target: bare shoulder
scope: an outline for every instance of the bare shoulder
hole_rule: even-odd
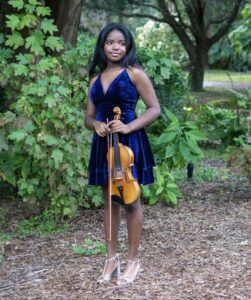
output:
[[[98,75],[97,75],[92,78],[91,79],[89,83],[89,85],[90,89],[98,77]]]
[[[141,67],[134,67],[130,66],[127,70],[130,77],[133,83],[137,85],[138,83],[143,82],[149,82],[149,78],[148,77],[144,71]]]

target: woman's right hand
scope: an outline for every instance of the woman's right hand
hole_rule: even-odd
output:
[[[95,121],[93,125],[94,127],[95,132],[100,136],[103,137],[105,137],[110,130],[106,123],[98,121]]]

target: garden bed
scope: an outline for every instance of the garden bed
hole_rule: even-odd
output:
[[[115,279],[109,283],[103,284],[96,284],[96,278],[102,271],[104,264],[104,255],[94,255],[88,256],[75,254],[72,250],[73,245],[83,245],[86,238],[96,241],[103,241],[103,227],[102,209],[90,210],[83,210],[80,216],[73,221],[68,232],[59,234],[54,234],[46,237],[16,238],[3,242],[0,248],[2,260],[2,268],[0,276],[0,299],[51,299],[191,299],[250,299],[251,292],[250,285],[251,280],[250,263],[251,252],[250,223],[251,194],[247,181],[240,181],[237,190],[233,192],[235,181],[218,181],[201,183],[183,182],[182,187],[183,197],[175,209],[160,202],[155,206],[144,206],[144,213],[145,217],[142,242],[140,252],[142,267],[141,273],[133,285],[124,287],[117,287]],[[119,251],[123,266],[126,258],[126,227],[124,214],[120,230],[120,240]]]

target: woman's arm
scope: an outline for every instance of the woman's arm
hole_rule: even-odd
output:
[[[151,123],[160,116],[161,112],[159,103],[155,92],[152,84],[150,80],[143,70],[138,68],[131,68],[127,70],[132,81],[135,85],[137,89],[147,108],[147,110],[139,117],[128,124],[124,124],[119,121],[111,121],[109,124],[112,132],[120,132],[126,134],[139,129],[143,128]]]

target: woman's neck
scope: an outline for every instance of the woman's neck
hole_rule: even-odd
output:
[[[118,70],[124,68],[118,64],[110,63],[108,63],[105,69],[105,70],[109,71],[113,71]]]

